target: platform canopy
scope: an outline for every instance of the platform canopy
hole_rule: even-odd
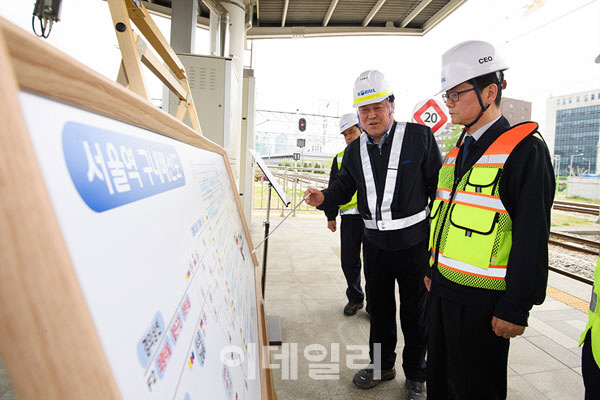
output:
[[[237,4],[246,10],[246,21],[249,28],[246,35],[247,39],[253,39],[332,36],[400,35],[422,36],[468,0],[226,0],[230,4]],[[198,24],[208,30],[210,13],[221,8],[222,0],[199,0],[198,14]],[[143,0],[144,5],[151,11],[170,16],[172,0]]]

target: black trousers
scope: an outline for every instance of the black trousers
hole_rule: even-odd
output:
[[[349,302],[356,304],[362,303],[365,297],[361,285],[361,262],[360,253],[364,232],[364,223],[362,219],[359,215],[353,215],[343,216],[341,218],[340,234],[341,256],[341,265],[347,284],[346,296]]]
[[[600,399],[600,369],[593,356],[591,344],[591,333],[589,330],[585,338],[582,351],[582,372],[585,389],[585,400],[593,400]]]
[[[369,339],[371,363],[376,364],[375,343],[381,344],[381,368],[385,370],[393,368],[396,360],[397,329],[396,317],[395,284],[398,283],[400,304],[400,317],[401,327],[404,337],[404,347],[402,355],[402,367],[407,378],[421,382],[425,381],[427,329],[426,312],[427,293],[423,280],[423,263],[427,263],[426,241],[407,249],[395,251],[385,251],[373,244],[365,236],[363,246],[370,318],[370,339]]]
[[[482,311],[430,294],[428,316],[429,332],[427,370],[427,400],[449,399],[456,400],[476,399],[480,400],[507,399],[507,369],[509,340],[496,336],[491,327],[492,313]]]

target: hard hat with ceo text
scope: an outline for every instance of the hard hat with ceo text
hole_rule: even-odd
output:
[[[503,71],[509,68],[507,63],[499,52],[490,43],[482,41],[465,41],[451,48],[442,55],[441,93],[473,78],[495,72]]]

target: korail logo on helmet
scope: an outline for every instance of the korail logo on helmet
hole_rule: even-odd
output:
[[[370,88],[372,89],[362,90],[357,93],[357,97],[361,97],[371,93],[375,93],[376,92],[374,88]]]

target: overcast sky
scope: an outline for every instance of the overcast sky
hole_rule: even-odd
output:
[[[396,120],[409,120],[416,103],[435,95],[439,90],[441,53],[463,40],[480,39],[493,42],[509,61],[510,67],[506,74],[508,85],[505,96],[533,102],[533,119],[544,125],[546,100],[550,96],[600,88],[600,64],[595,64],[594,59],[600,52],[600,0],[544,0],[533,12],[525,13],[534,0],[469,0],[424,37],[354,37],[260,40],[253,41],[254,65],[257,87],[257,108],[294,112],[340,114],[351,111],[353,82],[360,72],[369,69],[378,69],[384,72],[393,85],[397,99]],[[97,0],[63,0],[61,20],[54,28],[48,42],[112,79],[116,78],[120,57],[106,1]],[[0,0],[0,15],[30,31],[34,0]],[[196,53],[208,54],[208,32],[199,30],[196,40]],[[163,95],[159,84],[150,83],[151,97],[159,98]],[[158,18],[158,24],[165,36],[169,37],[169,21]]]
[[[259,106],[263,108],[288,109],[298,108],[306,112],[319,111],[326,99],[339,103],[340,113],[351,111],[353,82],[360,72],[369,69],[378,69],[385,73],[394,87],[397,100],[396,120],[409,119],[417,102],[435,95],[440,89],[441,54],[461,41],[473,39],[487,40],[495,44],[508,60],[511,68],[505,73],[508,86],[503,95],[533,102],[533,118],[544,123],[546,97],[600,88],[600,65],[593,62],[600,51],[600,0],[546,0],[533,12],[526,14],[525,9],[533,0],[468,0],[463,6],[437,26],[424,37],[369,37],[302,39],[255,41],[254,47],[256,54],[255,74],[257,78]]]

